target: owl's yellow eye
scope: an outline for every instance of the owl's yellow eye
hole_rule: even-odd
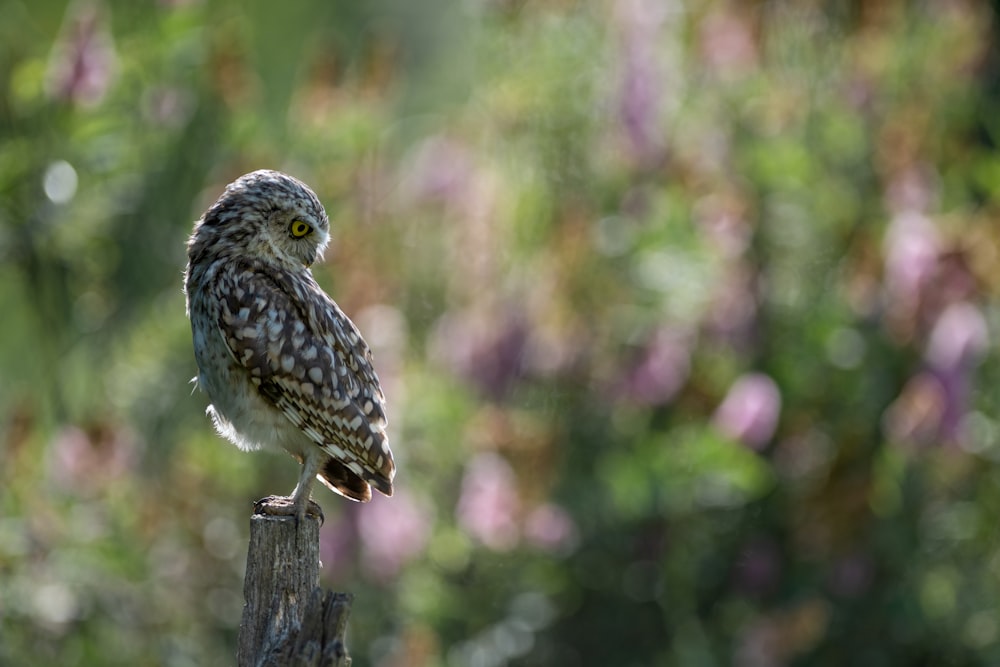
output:
[[[308,224],[300,220],[297,220],[291,223],[290,230],[291,235],[296,238],[301,238],[312,232],[312,227]]]

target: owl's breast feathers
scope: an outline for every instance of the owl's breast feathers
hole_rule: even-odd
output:
[[[308,273],[296,274],[270,267],[265,272],[249,261],[227,261],[205,287],[212,292],[208,303],[217,304],[213,315],[222,338],[237,365],[245,369],[258,392],[342,466],[341,474],[354,473],[384,494],[391,495],[395,468],[385,432],[384,396],[372,363],[372,353],[353,323],[319,287]]]

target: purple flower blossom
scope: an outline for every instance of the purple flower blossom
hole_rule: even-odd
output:
[[[906,212],[914,212],[919,213],[928,211],[938,198],[939,180],[937,173],[928,165],[913,165],[901,171],[893,177],[885,192],[885,199],[887,207],[897,215]]]
[[[355,527],[357,522],[356,517],[352,512],[348,511],[332,519],[328,519],[320,533],[320,559],[325,574],[334,580],[340,580],[348,576],[355,557],[358,536]]]
[[[702,23],[700,33],[700,52],[705,63],[713,70],[722,75],[735,75],[746,71],[754,67],[758,58],[757,47],[752,33],[746,21],[732,11],[714,11]]]
[[[928,444],[936,438],[940,431],[947,400],[945,388],[938,377],[928,372],[921,372],[907,382],[894,402],[888,407],[883,416],[882,424],[888,438],[893,441],[916,444]]]
[[[149,89],[144,93],[142,103],[144,116],[148,123],[173,129],[181,127],[188,121],[195,107],[194,95],[189,91],[183,88],[172,86],[156,86]]]
[[[942,371],[966,368],[974,365],[985,350],[988,342],[988,331],[985,319],[978,309],[969,303],[962,302],[949,305],[940,315],[932,329],[925,353],[925,358],[931,367]]]
[[[432,521],[430,514],[424,503],[403,488],[397,488],[392,500],[379,496],[359,509],[358,528],[363,554],[362,561],[364,568],[377,580],[386,581],[395,577],[401,567],[418,555],[425,547],[429,538]]]
[[[797,663],[796,658],[806,653],[826,637],[832,614],[830,607],[826,601],[817,596],[766,613],[755,615],[745,624],[737,640],[732,662],[737,667],[779,667]]]
[[[731,266],[727,274],[719,284],[704,323],[704,330],[709,338],[740,353],[747,353],[756,343],[758,303],[757,287],[758,279],[750,266],[742,262],[735,262]]]
[[[937,231],[930,219],[923,215],[909,211],[898,214],[892,221],[885,238],[885,286],[891,306],[896,299],[904,309],[910,309],[918,305],[925,289],[935,276],[941,249]]]
[[[988,343],[988,331],[985,319],[976,307],[965,301],[948,305],[939,316],[931,330],[924,355],[928,367],[904,386],[899,396],[886,411],[883,424],[888,436],[896,441],[920,444],[928,444],[940,438],[950,441],[960,437],[962,422],[969,410],[972,391],[972,375]]]
[[[578,533],[576,525],[571,516],[560,506],[550,503],[546,503],[533,510],[526,518],[524,528],[524,536],[528,542],[545,551],[565,554],[571,551],[575,547],[578,540]]]
[[[48,67],[47,78],[47,89],[50,96],[57,99],[70,101],[84,107],[96,106],[104,97],[116,73],[117,60],[107,23],[106,13],[94,2],[71,3],[61,34],[54,47]]]
[[[778,387],[769,376],[759,373],[751,373],[741,377],[732,385],[727,395],[714,414],[713,422],[718,429],[727,436],[740,441],[755,449],[761,449],[770,441],[776,430],[781,410],[781,396]]]
[[[726,258],[733,259],[742,256],[749,247],[753,231],[751,223],[746,218],[746,205],[739,197],[714,194],[698,199],[695,204],[693,214],[700,230],[708,242]]]
[[[444,136],[433,136],[422,142],[416,150],[409,171],[409,186],[415,199],[442,203],[454,206],[462,206],[469,195],[476,172],[474,158],[468,149],[457,141]]]
[[[660,29],[667,16],[661,4],[655,0],[620,0],[615,7],[621,33],[621,60],[623,64],[620,79],[619,115],[632,153],[639,164],[649,164],[659,158],[663,149],[661,114],[663,95],[662,83],[664,75],[656,60],[656,49],[660,41]]]
[[[86,430],[73,426],[66,427],[56,435],[50,450],[50,472],[57,486],[85,495],[103,492],[108,485],[128,473],[134,464],[135,452],[134,443],[125,431],[100,424]]]
[[[940,316],[932,329],[925,354],[926,360],[941,386],[943,403],[939,428],[940,434],[950,440],[959,435],[961,423],[969,409],[972,390],[972,374],[988,343],[988,333],[985,319],[978,309],[967,303],[956,303],[948,306]]]
[[[470,312],[448,313],[439,320],[431,339],[431,356],[458,376],[475,385],[486,394],[492,397],[501,397],[524,372],[529,333],[522,319],[509,313],[483,312]]]
[[[499,551],[505,551],[515,547],[519,539],[519,528],[517,520],[520,509],[514,472],[508,463],[500,456],[494,453],[484,453],[477,456],[468,463],[462,483],[461,494],[456,510],[457,520],[462,528],[489,548]]]
[[[689,335],[664,327],[655,332],[641,354],[639,361],[626,375],[623,382],[623,391],[633,401],[642,405],[661,405],[669,402],[684,385],[690,370],[691,341]]]

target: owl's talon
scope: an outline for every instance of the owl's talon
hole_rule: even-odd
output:
[[[253,505],[253,515],[276,516],[291,516],[296,518],[296,523],[307,515],[317,518],[321,527],[325,521],[325,517],[321,507],[314,501],[310,499],[301,513],[291,497],[273,495],[257,500]]]
[[[308,500],[304,512],[300,515],[296,514],[297,521],[306,516],[312,516],[318,520],[321,527],[325,521],[325,517],[321,507],[314,500]]]
[[[253,508],[254,515],[278,516],[293,516],[295,513],[295,508],[291,498],[286,496],[271,495],[260,499],[255,502]]]

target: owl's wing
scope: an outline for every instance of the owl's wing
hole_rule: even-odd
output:
[[[311,279],[270,271],[265,274],[251,266],[228,265],[213,282],[219,307],[217,322],[221,334],[234,359],[249,373],[251,381],[262,395],[334,459],[319,476],[332,489],[354,499],[367,500],[371,495],[363,481],[390,496],[395,469],[387,438],[384,396],[372,363],[372,353],[358,330],[337,305]],[[362,479],[353,481],[351,472]]]

